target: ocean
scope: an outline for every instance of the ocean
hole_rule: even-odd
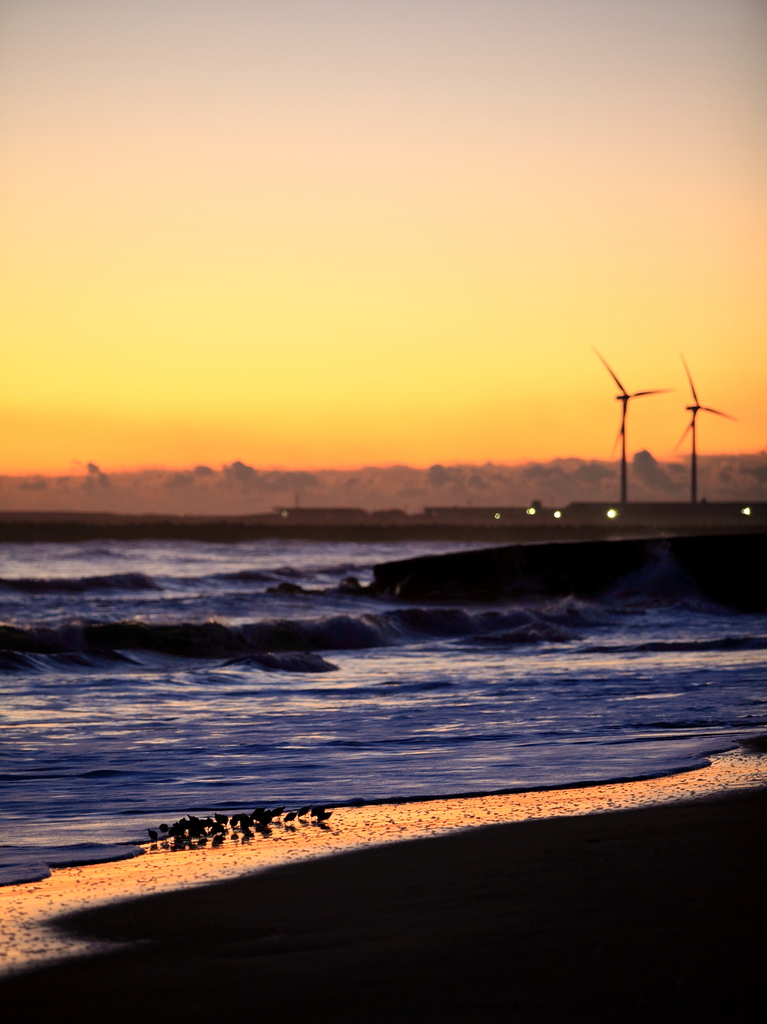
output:
[[[566,597],[497,603],[417,603],[372,596],[348,581],[369,584],[375,563],[483,546],[451,543],[332,543],[266,540],[233,544],[154,541],[3,545],[0,573],[0,883],[40,879],[55,865],[132,856],[150,828],[188,813],[251,811],[255,805],[340,804],[494,792],[656,776],[705,766],[707,755],[727,749],[767,725],[767,615],[732,611],[712,603],[689,587],[616,590],[592,601]]]

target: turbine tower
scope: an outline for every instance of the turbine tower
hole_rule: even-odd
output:
[[[618,436],[621,440],[621,504],[627,504],[627,474],[626,451],[626,422],[628,403],[632,398],[668,392],[674,389],[662,389],[632,393],[628,393],[616,375],[599,352],[594,348],[595,353],[603,364],[612,378],[620,389],[620,394],[616,396],[616,400],[622,402],[621,423]]]
[[[691,504],[697,504],[697,459],[696,436],[696,418],[699,411],[707,411],[731,420],[735,421],[734,417],[714,409],[700,405],[699,401],[688,366],[682,354],[680,354],[690,386],[693,398],[694,404],[685,408],[692,413],[690,422],[676,445],[677,449],[690,431],[692,435],[691,472]]]

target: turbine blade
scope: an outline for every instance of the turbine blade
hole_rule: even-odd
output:
[[[688,434],[692,429],[693,424],[692,420],[688,425],[683,433],[672,450],[676,451],[680,447],[682,443],[685,439]]]
[[[737,422],[736,418],[724,413],[714,409],[708,407],[704,407],[700,406],[701,410],[711,412],[735,422]]]
[[[691,389],[695,404],[700,405],[699,401],[693,382],[690,371],[682,353],[680,352],[680,357],[683,363],[688,379]]]
[[[656,390],[648,391],[644,391],[635,393],[630,396],[631,398],[636,397],[658,394],[663,393],[670,393],[676,389],[658,389]]]
[[[611,451],[611,458],[614,456],[619,444],[624,431],[624,427],[623,422],[618,431],[613,445]]]
[[[621,391],[623,395],[628,396],[628,393],[606,361],[595,347],[593,350],[605,367]]]

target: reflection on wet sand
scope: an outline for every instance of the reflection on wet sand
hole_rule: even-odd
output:
[[[58,869],[42,882],[0,888],[0,974],[22,969],[58,958],[108,950],[109,946],[68,935],[50,923],[60,915],[105,902],[209,883],[289,862],[375,844],[441,834],[453,830],[539,818],[587,814],[702,798],[767,784],[767,756],[741,749],[712,757],[708,767],[663,778],[559,790],[549,790],[479,797],[336,808],[329,823],[294,822],[277,824],[246,839],[228,838],[219,845],[176,850],[157,844],[147,844],[147,855],[128,861]]]

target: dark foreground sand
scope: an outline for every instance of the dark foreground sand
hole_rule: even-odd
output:
[[[9,1022],[101,1021],[110,1024],[162,1018],[183,1021],[258,1019],[268,1014],[280,1022],[479,1022],[483,1021],[598,1022],[725,1022],[761,1018],[765,1010],[767,847],[767,792],[760,790],[717,800],[598,815],[500,825],[449,836],[390,845],[284,867],[213,886],[114,904],[70,917],[67,927],[107,939],[142,940],[140,945],[111,954],[67,962],[7,979],[0,986],[2,1017]]]

